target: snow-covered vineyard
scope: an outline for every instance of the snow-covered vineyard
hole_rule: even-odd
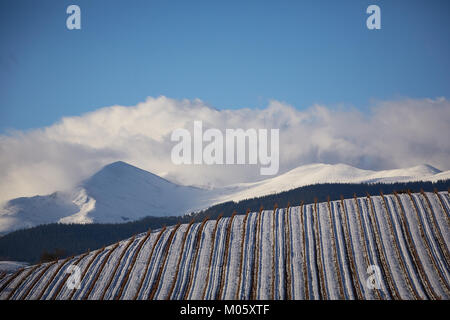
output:
[[[450,241],[450,198],[448,192],[435,193],[397,194],[340,200],[251,213],[210,221],[174,226],[139,235],[103,249],[58,261],[27,267],[12,274],[0,275],[0,299],[234,299],[450,299],[449,245]],[[376,270],[381,272],[379,289],[371,289],[367,279],[376,279]],[[71,288],[78,275],[80,280],[80,289]]]

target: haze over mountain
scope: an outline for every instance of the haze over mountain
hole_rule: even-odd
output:
[[[208,206],[210,202],[203,202],[205,191],[199,188],[177,185],[149,172],[140,169],[123,162],[116,162],[106,166],[71,191],[58,192],[45,196],[26,197],[14,199],[8,202],[0,212],[0,232],[5,232],[22,228],[26,228],[41,224],[56,222],[67,223],[90,223],[94,222],[109,223],[124,222],[141,218],[145,216],[164,216],[181,215],[193,209]]]
[[[106,166],[72,190],[54,193],[49,195],[12,199],[0,211],[0,234],[23,228],[28,228],[36,225],[56,222],[65,223],[117,223],[136,220],[146,216],[177,216],[199,210],[224,201],[234,201],[266,195],[312,184],[330,182],[380,182],[435,181],[450,178],[450,171],[443,172],[426,164],[404,169],[378,171],[364,170],[342,164],[313,164],[301,166],[276,177],[252,183],[243,183],[210,190],[195,187],[178,185],[149,172],[120,161]]]

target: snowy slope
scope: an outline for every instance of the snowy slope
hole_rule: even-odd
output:
[[[41,224],[56,222],[67,216],[75,214],[80,210],[76,203],[71,200],[76,198],[67,193],[57,192],[47,196],[38,196],[27,198],[19,198],[9,201],[4,208],[0,210],[0,235],[3,233],[19,229],[28,228]]]
[[[106,166],[91,177],[69,192],[57,192],[47,196],[39,196],[28,198],[19,198],[9,201],[5,207],[0,210],[0,234],[23,228],[27,228],[41,224],[58,222],[65,223],[117,223],[135,220],[147,216],[168,216],[181,215],[209,207],[214,204],[232,200],[236,201],[275,193],[307,185],[328,182],[387,182],[425,180],[433,181],[450,178],[450,171],[442,172],[435,168],[425,165],[402,169],[379,171],[364,170],[342,164],[333,165],[325,164],[312,164],[299,167],[276,177],[252,183],[243,183],[210,190],[193,187],[177,185],[156,175],[122,162],[116,162]]]
[[[14,272],[18,270],[27,266],[28,264],[27,262],[9,261],[0,261],[0,273],[3,272],[9,273]]]
[[[287,299],[326,300],[348,299],[389,300],[450,299],[449,247],[450,243],[449,222],[450,197],[448,192],[432,193],[380,195],[262,211],[216,220],[170,227],[126,239],[108,247],[67,259],[23,268],[14,273],[0,275],[0,299],[112,300],[117,299]],[[80,287],[77,291],[69,287],[68,272],[75,265],[80,269]],[[370,286],[367,281],[372,275],[376,288]],[[368,271],[368,266],[374,266],[374,271]]]
[[[86,194],[88,198],[83,202],[96,201],[79,217],[85,217],[91,221],[106,222],[116,222],[134,220],[146,216],[167,216],[184,214],[204,205],[205,190],[193,187],[177,185],[149,172],[140,169],[122,162],[116,162],[105,167],[83,183],[80,189]],[[71,216],[61,222],[78,222],[78,217]]]
[[[331,165],[329,164],[311,164],[298,167],[276,177],[252,183],[248,183],[238,184],[224,188],[225,190],[224,195],[221,199],[222,201],[239,200],[261,196],[289,190],[298,187],[320,183],[338,182],[347,183],[370,183],[381,182],[390,183],[395,182],[422,181],[433,181],[450,179],[450,171],[443,172],[429,165],[421,165],[409,168],[389,170],[377,171],[359,169],[348,165],[342,164]]]
[[[165,216],[182,215],[198,208],[210,205],[208,191],[197,188],[177,185],[151,173],[122,162],[116,162],[106,166],[73,190],[68,192],[57,192],[47,196],[39,196],[27,198],[18,198],[10,201],[0,212],[0,233],[47,223],[59,222],[64,223],[90,223],[94,222],[107,223],[125,222],[138,219],[147,216]]]

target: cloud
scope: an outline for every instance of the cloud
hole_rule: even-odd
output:
[[[72,187],[106,164],[118,160],[122,160],[180,183],[194,185],[224,185],[246,181],[254,181],[262,178],[259,174],[259,166],[237,165],[214,166],[198,165],[173,165],[170,158],[171,150],[175,143],[169,140],[172,131],[178,128],[185,128],[192,132],[194,120],[202,120],[204,129],[217,128],[225,132],[226,128],[280,129],[280,173],[300,165],[317,162],[330,163],[344,163],[366,169],[390,169],[427,163],[444,170],[450,170],[450,102],[443,98],[433,99],[386,101],[376,102],[370,114],[364,114],[357,110],[346,108],[330,108],[320,105],[315,105],[303,111],[278,101],[271,101],[265,109],[216,110],[199,100],[176,100],[165,97],[149,98],[144,102],[132,107],[117,106],[107,107],[76,117],[68,117],[49,127],[25,132],[17,131],[0,136],[0,202],[16,197],[50,193]]]

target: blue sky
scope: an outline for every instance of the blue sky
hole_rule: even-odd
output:
[[[318,102],[330,106],[343,104],[365,110],[376,100],[450,96],[450,1],[444,1],[242,1],[91,1],[44,1],[2,0],[0,4],[0,133],[12,129],[27,129],[50,125],[62,117],[76,115],[110,105],[134,105],[147,97],[164,95],[173,98],[199,98],[216,108],[265,107],[270,99],[281,100],[302,110]],[[375,3],[381,7],[382,30],[369,31],[366,27],[366,7]],[[66,30],[66,9],[71,3],[81,6],[82,30]]]

